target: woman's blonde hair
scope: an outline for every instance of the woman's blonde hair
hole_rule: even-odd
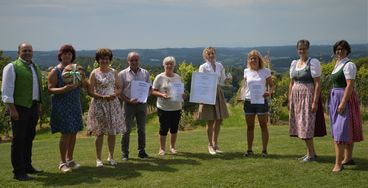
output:
[[[164,58],[163,62],[163,66],[165,66],[168,62],[172,62],[174,66],[176,65],[176,61],[174,57],[172,56],[168,56]]]
[[[261,54],[258,50],[254,50],[250,51],[247,55],[247,68],[251,69],[253,70],[249,63],[250,61],[250,57],[254,56],[258,56],[257,57],[259,60],[259,69],[262,69],[263,68],[265,63],[264,62],[263,58]]]
[[[208,56],[209,58],[208,53],[209,52],[213,52],[215,56],[215,53],[216,55],[215,48],[212,47],[208,47],[204,49],[202,55],[204,60],[208,60]]]

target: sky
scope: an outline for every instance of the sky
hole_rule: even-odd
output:
[[[344,39],[353,44],[368,43],[368,0],[102,0],[0,0],[0,50],[16,50],[19,43],[26,41],[33,45],[34,50],[58,50],[61,45],[66,43],[71,44],[78,50],[91,50],[104,47],[113,49],[166,48],[184,48],[212,46],[217,47],[248,47],[294,45],[300,39],[308,39],[312,45],[326,44],[331,45],[338,40]]]

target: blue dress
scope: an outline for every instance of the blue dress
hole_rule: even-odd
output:
[[[51,98],[51,128],[52,133],[60,132],[63,134],[77,133],[79,131],[83,129],[82,111],[80,99],[80,87],[73,90],[65,93],[59,94],[54,94]],[[59,88],[65,86],[64,82],[62,78],[62,70],[56,67],[54,69],[57,73],[57,82],[56,87]]]

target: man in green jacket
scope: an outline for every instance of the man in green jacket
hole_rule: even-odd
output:
[[[13,137],[11,147],[11,160],[13,168],[14,179],[21,181],[25,181],[33,178],[26,174],[36,174],[43,171],[34,168],[31,163],[32,149],[32,143],[35,136],[35,130],[39,118],[41,97],[41,73],[39,67],[32,62],[33,52],[32,45],[28,43],[21,43],[18,47],[18,59],[5,66],[3,70],[2,89],[2,99],[9,111],[11,119]]]

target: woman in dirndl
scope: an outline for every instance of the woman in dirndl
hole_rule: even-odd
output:
[[[308,40],[301,39],[297,43],[297,51],[300,59],[292,61],[290,68],[290,76],[291,80],[289,86],[289,125],[290,123],[289,132],[290,136],[297,137],[305,141],[307,148],[307,154],[297,159],[303,162],[315,161],[317,157],[314,147],[313,137],[318,136],[325,136],[326,134],[325,124],[323,112],[323,108],[320,96],[321,90],[320,80],[321,72],[321,68],[319,60],[309,57],[308,54],[310,44]]]
[[[331,80],[333,84],[333,87],[330,93],[328,108],[329,108],[332,136],[334,140],[336,158],[334,167],[332,171],[335,172],[339,172],[344,169],[343,165],[354,165],[355,163],[352,158],[352,154],[354,145],[354,142],[358,142],[363,140],[362,127],[362,121],[360,113],[358,97],[354,88],[357,69],[355,65],[348,57],[351,51],[350,45],[344,40],[340,40],[332,47],[336,58],[336,63],[331,75]]]
[[[212,155],[223,152],[219,148],[218,143],[218,139],[220,130],[220,126],[223,120],[229,116],[228,110],[226,104],[224,95],[220,85],[217,85],[216,101],[215,105],[201,104],[199,106],[199,119],[203,120],[207,120],[206,131],[207,129],[208,143],[208,152]],[[222,83],[226,79],[225,72],[224,68],[222,64],[216,61],[215,50],[213,47],[208,47],[204,49],[202,54],[204,59],[206,62],[199,66],[199,72],[208,73],[213,73],[217,75],[218,79],[218,83]]]

